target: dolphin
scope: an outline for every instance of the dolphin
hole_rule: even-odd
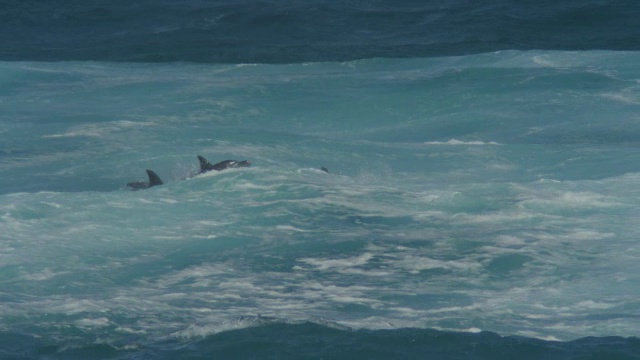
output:
[[[329,170],[324,166],[323,166],[319,169],[324,172],[329,173]]]
[[[149,180],[148,182],[131,182],[127,183],[127,186],[132,188],[132,190],[136,190],[149,188],[158,185],[162,185],[163,183],[159,176],[153,171],[148,169],[146,170]]]
[[[215,164],[212,164],[202,156],[198,155],[197,158],[199,159],[200,165],[201,173],[205,173],[212,170],[220,171],[226,169],[230,168],[247,167],[251,165],[250,161],[245,160],[241,161],[233,160],[225,160]]]

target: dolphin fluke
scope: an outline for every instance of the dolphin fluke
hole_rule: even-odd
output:
[[[162,180],[160,178],[154,171],[150,170],[146,170],[149,180],[148,182],[130,182],[126,185],[134,190],[144,189],[163,184]]]
[[[212,165],[211,163],[202,156],[198,155],[198,158],[200,163],[201,173],[204,173],[213,170],[219,171],[230,168],[247,167],[251,165],[250,161],[245,160],[241,161],[233,160],[225,160],[218,163]]]

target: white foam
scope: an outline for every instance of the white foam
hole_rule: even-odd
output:
[[[244,329],[271,322],[279,321],[279,319],[266,317],[258,315],[259,316],[223,317],[225,318],[207,317],[198,321],[198,324],[191,324],[186,329],[178,331],[172,334],[173,337],[184,338],[188,339],[193,338],[200,338],[226,331]]]
[[[403,307],[391,307],[387,309],[395,312],[400,316],[407,318],[423,318],[427,316],[428,315],[428,311],[416,309],[415,308]]]
[[[554,61],[553,61],[551,56],[547,54],[543,54],[545,55],[537,55],[532,57],[532,59],[534,63],[543,67],[547,67],[554,68],[561,67]]]
[[[434,259],[424,256],[423,257],[411,255],[405,255],[393,264],[403,268],[410,273],[416,274],[425,270],[440,269],[464,271],[477,271],[482,268],[481,264],[477,262],[464,259],[460,260],[448,260],[446,261]]]
[[[87,328],[96,327],[104,327],[110,325],[110,321],[106,318],[103,317],[99,318],[87,318],[75,321],[76,326],[81,327]]]
[[[499,143],[495,142],[472,141],[462,141],[454,139],[451,139],[445,142],[436,141],[424,142],[424,144],[431,145],[446,145],[461,146],[459,145],[468,146],[472,146],[495,145],[500,145]]]
[[[82,299],[67,298],[65,299],[54,299],[56,298],[44,301],[40,304],[42,307],[42,311],[47,312],[58,312],[70,315],[80,313],[102,313],[106,311],[106,309],[103,304],[98,301],[93,301]]]
[[[288,231],[295,232],[310,232],[310,231],[302,229],[289,225],[277,225],[276,228],[278,230]]]
[[[326,301],[342,303],[348,303],[373,306],[383,304],[383,302],[377,299],[366,296],[373,290],[373,288],[361,285],[341,286],[333,284],[322,283],[315,281],[308,281],[303,283],[302,293],[305,299],[313,299],[316,301]]]
[[[625,104],[636,105],[640,104],[640,99],[636,94],[632,93],[625,94],[623,93],[608,93],[601,95],[601,96],[607,99],[616,101]]]
[[[611,304],[600,302],[596,302],[592,300],[587,300],[585,301],[581,301],[577,303],[576,303],[574,307],[583,310],[600,310],[613,308],[614,306]]]
[[[68,271],[56,272],[55,272],[48,268],[47,268],[37,273],[31,273],[22,275],[21,277],[26,280],[37,281],[42,281],[49,280],[59,275],[70,273]]]
[[[374,256],[370,253],[366,253],[356,257],[345,258],[339,259],[328,259],[306,258],[299,259],[298,261],[314,266],[318,270],[322,271],[331,270],[342,270],[356,266],[364,265]]]
[[[484,223],[504,223],[516,221],[523,221],[543,218],[545,215],[520,211],[513,212],[499,212],[480,214],[458,213],[451,218],[455,221],[459,221],[467,223],[475,223],[479,224]]]
[[[482,332],[482,329],[476,327],[472,327],[470,328],[463,329],[460,331],[464,332],[471,333],[478,333]]]
[[[430,309],[426,310],[426,313],[433,315],[435,314],[452,313],[457,313],[475,311],[479,310],[478,306],[474,305],[469,305],[471,306],[457,306],[440,308]]]
[[[568,191],[564,192],[561,192],[548,199],[531,200],[560,207],[612,207],[621,206],[622,204],[613,198],[600,194],[592,192],[578,192]]]
[[[534,331],[516,331],[516,335],[527,337],[534,338],[546,341],[560,341],[562,340],[555,337],[555,336],[542,334],[538,332]]]
[[[158,282],[163,288],[168,288],[184,282],[193,280],[202,281],[221,276],[228,275],[234,272],[234,270],[225,264],[204,264],[206,265],[192,266],[178,272],[163,276]]]
[[[152,126],[156,126],[157,124],[153,122],[136,122],[124,120],[117,121],[94,124],[80,125],[73,127],[66,133],[43,135],[42,138],[54,138],[77,137],[81,136],[92,137],[102,137],[106,135],[135,128]]]

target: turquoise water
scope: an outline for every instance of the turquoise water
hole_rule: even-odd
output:
[[[637,219],[639,214],[640,59],[637,52],[507,51],[457,57],[386,59],[280,65],[234,64],[59,62],[0,62],[0,260],[0,350],[30,357],[72,357],[175,358],[177,354],[249,357],[383,356],[495,358],[542,354],[561,359],[568,354],[638,356],[639,315],[640,275]],[[226,159],[249,160],[253,166],[196,176],[198,154],[214,162]],[[156,171],[166,184],[135,192],[125,189],[126,182],[145,179],[145,168]],[[352,342],[363,344],[361,351],[332,353],[335,349],[351,349]],[[414,348],[406,338],[419,339]]]

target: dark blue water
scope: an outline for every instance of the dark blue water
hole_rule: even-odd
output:
[[[597,0],[537,1],[493,0],[489,1],[453,0],[434,1],[352,0],[342,1],[320,0],[221,0],[215,1],[127,0],[101,1],[68,0],[48,1],[34,0],[16,1],[8,0],[0,3],[0,60],[33,60],[50,61],[73,60],[164,62],[180,61],[226,63],[278,63],[346,60],[379,57],[424,57],[468,54],[501,50],[551,49],[556,50],[636,50],[640,48],[640,5],[634,1]]]
[[[147,348],[127,348],[125,344],[114,345],[96,344],[78,348],[60,348],[54,341],[47,339],[36,339],[14,334],[0,334],[4,344],[11,340],[17,344],[30,343],[29,349],[8,345],[0,349],[2,359],[15,358],[78,359],[101,358],[126,359],[177,359],[184,358],[237,359],[453,359],[521,360],[592,359],[636,359],[640,350],[640,340],[617,338],[586,338],[564,343],[549,342],[519,337],[502,337],[490,332],[471,334],[412,329],[365,331],[352,331],[308,324],[273,324],[241,330],[234,330],[205,337],[187,344],[178,344],[172,340]]]
[[[638,289],[623,287],[638,277],[624,272],[634,264],[632,216],[635,202],[614,189],[631,189],[638,149],[636,67],[630,60],[640,48],[640,1],[464,1],[150,0],[8,0],[0,2],[0,61],[14,62],[0,72],[0,164],[14,177],[3,180],[0,243],[0,359],[174,359],[179,358],[412,359],[640,359],[640,343],[636,329]],[[82,179],[95,186],[94,168],[84,166],[93,155],[113,170],[100,188],[117,189],[124,177],[150,159],[164,165],[193,161],[194,147],[225,155],[241,153],[262,160],[262,166],[226,189],[232,196],[248,189],[258,194],[231,207],[211,194],[216,210],[242,220],[239,230],[232,223],[219,248],[208,248],[225,217],[210,219],[210,208],[199,203],[202,182],[181,183],[165,190],[166,205],[110,193],[96,195],[88,184],[80,195],[69,195]],[[343,172],[346,191],[324,202],[327,214],[286,204],[282,213],[316,227],[310,233],[260,217],[260,209],[283,197],[306,200],[319,188],[314,171],[288,171],[312,157],[319,164],[329,157],[332,169],[347,163],[338,154],[355,158]],[[430,184],[440,184],[437,197],[421,187],[412,193],[394,184],[403,180],[390,175],[383,186],[360,197],[362,182],[376,177],[357,167],[386,153],[403,173],[434,173]],[[449,58],[442,63],[377,61],[344,64],[353,71],[344,76],[342,61],[377,58],[432,58],[488,53],[505,50],[560,50],[583,55],[576,66],[570,53],[510,53],[499,56]],[[318,70],[278,67],[207,67],[211,64],[331,62]],[[390,288],[410,289],[418,274],[423,288],[438,283],[442,293],[392,297],[383,293]],[[449,166],[463,186],[450,192],[462,205],[444,196]],[[549,244],[549,251],[535,247],[532,256],[506,252],[537,242]],[[155,237],[168,243],[173,237],[194,242],[192,250],[149,241]],[[311,190],[279,189],[275,184],[293,180],[312,184]],[[471,256],[481,278],[455,261]],[[398,278],[366,278],[366,274],[391,272],[396,265]],[[277,177],[268,171],[278,167],[277,155],[290,161]],[[412,169],[412,163],[432,157],[428,170]],[[382,204],[393,217],[376,216],[370,208]],[[404,326],[428,323],[444,317],[438,329]],[[258,315],[265,309],[285,314],[269,321]],[[454,252],[435,260],[429,257],[451,244]],[[136,218],[142,208],[150,226],[139,227]],[[411,105],[424,99],[423,87],[431,97],[414,113]],[[351,203],[364,199],[355,216],[342,198]],[[596,50],[626,51],[630,54],[608,57]],[[440,202],[446,217],[423,205]],[[224,275],[231,268],[241,277],[235,284]],[[144,68],[149,63],[200,63]],[[36,172],[21,161],[40,158]],[[554,304],[554,284],[566,286]],[[611,255],[602,249],[608,240],[617,245]],[[502,153],[499,144],[524,145]],[[520,216],[519,203],[536,216]],[[421,231],[425,227],[437,234],[425,240]],[[505,191],[492,180],[507,177]],[[535,165],[526,158],[529,152],[540,156]],[[553,144],[530,152],[529,144]],[[509,296],[502,305],[492,291]],[[615,114],[616,126],[609,126],[607,114]],[[542,113],[546,122],[541,125],[532,113]],[[199,74],[221,83],[199,82]],[[467,241],[480,233],[484,243]],[[498,238],[504,247],[485,245]],[[39,67],[32,62],[62,62]],[[466,100],[454,98],[469,88]],[[336,283],[329,292],[318,285]],[[421,127],[421,118],[437,119]],[[433,221],[424,225],[411,216]],[[222,306],[230,313],[219,320]],[[310,281],[295,281],[307,273]]]

